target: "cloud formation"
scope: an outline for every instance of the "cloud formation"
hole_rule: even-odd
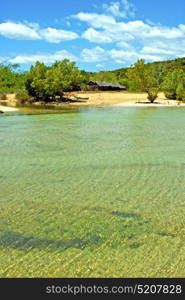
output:
[[[108,5],[109,4],[103,4],[103,7],[107,13],[109,13],[116,17],[125,18],[134,18],[135,16],[136,9],[135,5],[130,2],[127,0],[122,0],[118,2],[112,2]]]
[[[58,29],[50,27],[42,28],[39,24],[32,22],[14,23],[16,22],[5,22],[0,24],[0,35],[8,38],[20,40],[27,40],[46,41],[50,43],[58,43],[80,39],[84,49],[80,50],[77,57],[65,49],[54,52],[56,53],[34,54],[30,55],[26,54],[9,58],[9,61],[15,63],[32,63],[38,60],[48,63],[65,58],[83,63],[94,63],[98,66],[102,65],[101,62],[105,64],[110,62],[126,66],[132,64],[138,59],[143,58],[149,61],[156,61],[181,57],[185,56],[185,24],[180,24],[173,27],[156,24],[151,21],[146,21],[136,18],[137,11],[134,5],[128,0],[117,0],[112,1],[108,4],[103,4],[102,7],[95,7],[96,12],[79,12],[72,16],[67,16],[67,21],[70,22],[71,28],[74,20],[82,26],[77,28],[82,30],[79,34],[72,31],[62,29]],[[0,61],[6,60],[1,56]]]
[[[111,43],[112,41],[111,37],[104,34],[104,32],[95,30],[94,28],[90,28],[88,29],[82,34],[82,38],[83,38],[90,41],[90,42],[106,44],[107,43]]]
[[[47,29],[44,29],[40,31],[40,34],[42,38],[51,43],[59,43],[65,41],[73,40],[79,37],[78,36],[76,33],[69,31],[63,30],[59,30],[52,28],[48,27]]]
[[[26,64],[31,64],[37,62],[35,61],[39,61],[47,64],[49,63],[53,63],[53,62],[62,60],[66,58],[72,61],[77,61],[77,57],[76,57],[70,53],[66,50],[61,50],[51,54],[47,53],[39,54],[31,54],[19,55],[13,58],[9,58],[9,62],[11,63]]]
[[[86,22],[90,25],[95,28],[101,28],[105,29],[110,27],[111,26],[116,24],[116,22],[113,16],[105,15],[106,14],[88,13],[81,12],[73,16],[72,17],[81,21]]]
[[[76,33],[70,31],[62,30],[57,29],[49,27],[44,29],[40,28],[39,24],[31,23],[24,23],[26,24],[10,22],[0,23],[0,35],[1,35],[8,38],[20,40],[46,40],[47,42],[54,43],[59,43],[65,41],[73,40],[79,37]]]
[[[132,15],[129,13],[133,11],[132,18],[135,14],[135,8],[127,0],[123,0],[118,2],[111,2],[110,5],[104,4],[104,14],[81,12],[72,17],[74,17],[82,22],[85,22],[89,27],[82,33],[82,37],[92,43],[101,44],[114,44],[113,49],[109,51],[109,54],[115,62],[121,64],[126,61],[133,62],[138,58],[143,58],[149,61],[167,59],[182,57],[184,53],[185,39],[185,24],[180,24],[174,28],[137,19],[135,20],[123,21],[122,19]],[[125,3],[125,10],[121,11],[121,4]]]
[[[41,38],[37,31],[27,26],[28,25],[14,23],[12,22],[8,22],[4,23],[1,23],[0,26],[0,35],[4,36],[5,37],[13,39],[26,40],[37,40],[41,39]]]
[[[92,49],[83,49],[83,51],[81,53],[81,59],[86,62],[100,62],[105,60],[107,59],[106,55],[107,57],[106,51],[102,48],[98,46],[99,47],[96,47]]]
[[[74,17],[78,18],[81,21],[88,23],[91,27],[86,30],[81,36],[91,41],[97,43],[105,40],[107,43],[122,42],[126,40],[136,40],[139,42],[140,39],[144,44],[147,40],[156,39],[172,40],[181,39],[185,39],[185,30],[182,24],[177,27],[172,28],[160,25],[150,25],[141,20],[137,20],[125,22],[117,22],[113,17],[102,15],[86,13],[80,13]],[[99,31],[94,29],[95,28],[99,28]]]

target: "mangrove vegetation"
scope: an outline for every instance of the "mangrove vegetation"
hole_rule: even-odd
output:
[[[79,90],[88,91],[88,82],[93,81],[115,82],[126,87],[127,90],[131,92],[144,92],[148,93],[148,99],[152,102],[154,102],[158,95],[158,91],[163,91],[168,99],[176,99],[181,101],[185,101],[185,58],[177,59],[176,60],[152,63],[147,63],[142,59],[139,60],[129,68],[124,68],[113,71],[87,72],[78,68],[75,63],[65,59],[62,61],[57,61],[50,66],[43,64],[45,63],[37,62],[31,66],[29,70],[24,72],[20,71],[19,65],[6,65],[0,64],[0,99],[5,100],[7,94],[14,93],[16,97],[21,103],[38,101],[47,102],[65,101],[68,93]]]

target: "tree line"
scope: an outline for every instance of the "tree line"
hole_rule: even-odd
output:
[[[6,98],[6,93],[16,93],[16,98],[24,102],[25,101],[42,101],[46,102],[53,101],[64,101],[66,98],[66,92],[81,90],[88,90],[88,81],[98,81],[117,82],[125,86],[128,91],[143,92],[148,92],[148,98],[152,103],[156,99],[159,91],[164,91],[165,95],[168,99],[175,99],[185,101],[185,59],[180,59],[168,62],[164,62],[147,64],[143,59],[139,60],[129,68],[125,68],[113,71],[87,72],[79,69],[74,62],[64,59],[64,60],[55,62],[50,67],[41,62],[37,62],[26,72],[17,71],[18,65],[0,65],[0,99]]]

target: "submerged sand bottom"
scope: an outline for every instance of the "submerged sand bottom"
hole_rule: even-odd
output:
[[[107,107],[100,109],[93,108],[74,110],[70,113],[50,114],[39,114],[38,108],[33,115],[13,114],[9,118],[2,114],[0,121],[1,134],[0,141],[0,173],[1,187],[0,200],[1,204],[0,215],[0,277],[42,277],[60,278],[71,277],[96,277],[122,278],[137,277],[153,278],[164,277],[185,277],[185,195],[184,191],[185,181],[185,160],[184,155],[185,143],[184,134],[185,130],[184,109],[172,108],[150,109],[146,108],[138,109],[131,107]]]

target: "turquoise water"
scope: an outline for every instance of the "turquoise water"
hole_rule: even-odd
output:
[[[0,277],[185,277],[185,113],[185,108],[117,108],[85,109],[63,113],[40,114],[40,111],[24,111],[15,115],[0,115],[0,201],[1,205],[0,216]]]

